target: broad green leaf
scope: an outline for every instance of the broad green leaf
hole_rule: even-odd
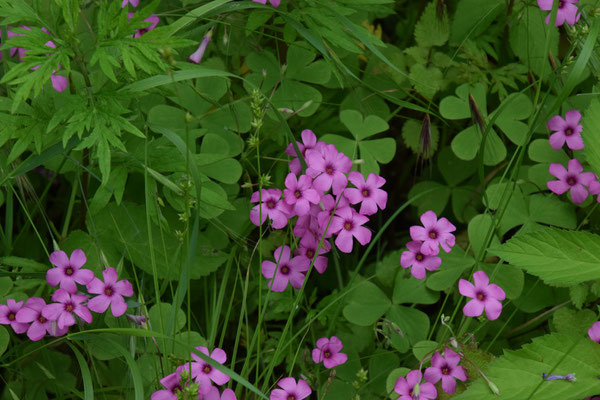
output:
[[[476,165],[474,161],[467,161],[457,158],[449,147],[445,147],[440,150],[437,159],[437,166],[445,181],[452,187],[457,185],[473,175],[476,171]]]
[[[446,206],[451,193],[451,189],[435,181],[426,181],[418,183],[411,188],[408,195],[409,199],[416,196],[425,191],[432,190],[431,194],[419,200],[416,204],[420,215],[426,211],[431,210],[438,214],[438,215],[442,213]]]
[[[564,307],[554,311],[552,318],[552,324],[558,333],[576,337],[587,337],[589,328],[597,321],[597,316],[593,311],[586,309],[579,311]]]
[[[437,302],[439,298],[439,293],[429,289],[425,285],[425,280],[416,279],[411,276],[410,278],[404,278],[400,272],[396,277],[392,299],[394,304],[433,304]]]
[[[393,305],[386,314],[387,319],[396,324],[401,332],[391,332],[391,342],[392,346],[402,353],[406,352],[415,344],[426,339],[430,326],[429,317],[424,313],[416,309],[398,305]]]
[[[157,331],[166,331],[170,328],[168,327],[169,317],[172,312],[172,305],[168,303],[159,303],[152,306],[149,311],[149,317],[150,329]],[[185,313],[180,309],[176,309],[176,318],[174,319],[175,325],[171,332],[179,332],[185,325],[186,319]]]
[[[468,161],[475,159],[479,151],[483,139],[478,127],[473,125],[460,132],[451,142],[452,149],[459,159]],[[483,160],[485,165],[496,165],[506,158],[507,150],[504,144],[493,128],[489,128],[484,148],[484,158]]]
[[[520,93],[515,93],[508,96],[498,108],[490,115],[490,119],[497,115],[495,124],[512,142],[518,145],[524,145],[527,135],[529,129],[525,123],[520,121],[529,117],[531,112],[532,104],[527,95]]]
[[[482,251],[486,250],[485,246],[488,242],[490,246],[498,245],[499,241],[495,231],[493,224],[492,216],[488,214],[480,214],[473,218],[468,225],[468,236],[473,252],[476,257],[483,255]],[[485,242],[487,238],[489,241]]]
[[[500,286],[505,292],[507,299],[515,299],[519,297],[523,291],[524,285],[524,274],[522,270],[511,265],[506,264],[502,264],[498,266],[489,264],[481,265],[481,269],[488,274],[492,282]]]
[[[425,359],[425,357],[429,357],[433,356],[435,350],[439,347],[439,343],[434,341],[424,340],[426,341],[421,341],[417,343],[413,346],[413,354],[417,360],[421,361]]]
[[[442,266],[427,277],[426,286],[431,289],[439,291],[448,289],[454,286],[464,271],[476,264],[474,258],[466,253],[460,247],[455,246],[450,253],[440,252],[438,256],[442,258]]]
[[[479,0],[460,0],[455,11],[451,27],[450,43],[454,45],[461,45],[465,39],[473,39],[483,33],[492,23],[498,15],[505,11],[506,3],[502,0],[490,0],[483,2]]]
[[[409,368],[401,367],[395,369],[391,371],[387,378],[386,383],[386,388],[388,393],[392,393],[392,396],[394,391],[394,387],[399,377],[403,377],[407,375],[407,373],[411,371],[410,370]]]
[[[456,96],[449,96],[444,98],[440,103],[440,112],[443,117],[448,119],[455,120],[471,118],[471,112],[469,104],[469,94],[471,94],[477,104],[483,115],[485,118],[487,115],[487,110],[486,89],[484,85],[479,83],[474,85],[466,84],[459,86],[456,90]]]
[[[376,263],[376,274],[377,278],[382,285],[389,287],[393,287],[395,282],[395,277],[398,272],[398,267],[401,254],[403,250],[396,250],[394,251],[388,252],[385,256]]]
[[[569,160],[569,158],[566,153],[562,150],[555,150],[551,147],[548,139],[534,139],[530,144],[528,148],[528,155],[531,160],[540,163],[558,163],[566,165]],[[587,143],[586,145],[586,152],[587,150]],[[585,134],[584,136],[583,135],[585,141]]]
[[[368,367],[369,375],[369,383],[371,390],[383,395],[386,394],[386,381],[387,377],[392,370],[397,367],[400,361],[397,355],[392,351],[380,349],[376,349],[370,356]]]
[[[547,36],[550,36],[550,46],[549,51],[556,57],[558,54],[558,29],[543,22],[548,12],[541,10],[536,4],[531,6],[523,8],[521,13],[514,13],[515,20],[510,31],[509,39],[510,45],[514,52],[529,69],[539,77],[542,72],[542,68],[545,72],[542,78],[546,78],[552,71],[544,45]]]
[[[597,133],[600,131],[600,100],[594,99],[583,114],[582,122],[583,128],[582,135],[585,145],[585,153],[586,159],[596,174],[600,176],[600,138]]]
[[[597,379],[600,368],[600,346],[587,338],[578,338],[555,333],[533,339],[532,343],[524,345],[522,349],[516,351],[510,350],[505,350],[505,354],[497,359],[484,371],[488,379],[496,385],[500,392],[501,398],[505,400],[575,400],[594,395],[600,392],[600,380]],[[485,381],[480,379],[474,383],[463,393],[455,396],[455,400],[486,400],[499,399],[496,395],[492,393]],[[576,381],[570,382],[561,380],[555,381],[546,381],[542,379],[542,373],[564,375],[572,373],[576,374]]]
[[[9,342],[10,340],[10,336],[6,328],[2,325],[0,325],[0,355],[4,354],[4,353],[8,347]]]
[[[442,46],[449,39],[450,28],[447,13],[443,13],[441,19],[437,16],[436,1],[430,1],[420,18],[415,27],[415,39],[418,45],[422,47]]]
[[[383,132],[389,129],[389,126],[386,121],[374,115],[368,115],[364,120],[361,113],[355,110],[345,110],[340,113],[340,120],[357,140],[360,141],[378,133]]]
[[[365,176],[371,173],[379,174],[380,171],[379,164],[386,164],[392,161],[395,154],[396,147],[396,143],[394,139],[387,137],[387,138],[368,140],[359,142],[360,155],[364,162],[360,169]]]
[[[432,99],[438,91],[444,87],[443,73],[440,69],[434,66],[426,66],[422,64],[415,64],[411,66],[409,77],[414,84],[416,91],[429,99]]]
[[[347,320],[354,324],[362,326],[368,326],[374,324],[389,308],[391,304],[386,295],[374,284],[363,279],[361,282],[357,283],[355,288],[350,293],[348,303],[343,310],[343,314]]]
[[[431,148],[425,153],[423,153],[423,149],[421,143],[421,137],[422,123],[416,120],[410,119],[403,124],[402,131],[402,137],[404,142],[407,147],[424,159],[432,157],[435,153],[438,147],[439,135],[439,131],[436,125],[432,123],[430,124],[431,136]]]
[[[539,277],[550,285],[561,286],[576,284],[592,280],[600,279],[600,236],[588,232],[578,231],[569,231],[552,228],[514,237],[502,245],[489,249],[490,252],[501,257],[511,264],[521,268],[527,272]]]

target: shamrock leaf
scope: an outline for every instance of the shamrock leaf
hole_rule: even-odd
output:
[[[366,175],[372,172],[379,173],[379,164],[389,163],[394,157],[396,145],[394,139],[388,138],[364,140],[374,135],[385,131],[390,128],[386,121],[375,115],[370,115],[363,119],[362,115],[359,111],[353,110],[345,110],[340,113],[340,119],[353,136],[354,140],[337,135],[328,134],[322,137],[323,141],[336,145],[338,151],[342,151],[352,159],[359,157],[364,161],[361,167],[361,172]]]

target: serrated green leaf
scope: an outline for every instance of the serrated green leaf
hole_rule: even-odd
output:
[[[447,12],[442,14],[441,21],[437,14],[436,1],[431,1],[426,7],[415,27],[415,39],[419,46],[424,47],[441,46],[448,41],[450,30]]]
[[[521,268],[531,274],[539,277],[548,284],[559,286],[571,285],[593,280],[600,279],[600,236],[588,232],[578,231],[569,231],[552,228],[547,228],[543,230],[527,234],[520,235],[511,239],[502,245],[489,249],[491,253],[500,256],[511,264]]]
[[[505,354],[491,363],[485,372],[488,379],[496,385],[500,392],[501,398],[505,400],[575,400],[594,395],[600,392],[600,382],[597,378],[600,367],[600,346],[587,338],[577,338],[556,333],[533,339],[532,343],[527,344],[517,351],[505,350]],[[474,383],[464,392],[456,396],[456,400],[488,400],[499,399],[496,395],[492,393],[486,382],[481,379]],[[548,381],[543,380],[542,373],[562,375],[574,373],[577,381],[571,382],[562,380]]]

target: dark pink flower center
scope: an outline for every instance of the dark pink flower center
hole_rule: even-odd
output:
[[[441,369],[441,373],[444,375],[449,375],[450,371],[450,369],[447,365],[445,366]]]
[[[565,131],[565,135],[568,136],[572,135],[574,133],[573,129],[569,127],[569,129],[568,127]]]
[[[207,374],[211,372],[212,368],[210,365],[205,365],[203,368],[203,372]]]
[[[296,198],[300,198],[302,195],[302,193],[298,190],[297,189],[294,193],[294,195]]]
[[[577,179],[573,176],[569,176],[566,181],[569,186],[575,186],[573,185],[577,184]]]
[[[65,273],[67,276],[71,276],[74,272],[73,268],[69,267],[65,269]]]
[[[113,290],[112,287],[108,286],[106,286],[104,290],[105,295],[107,296],[111,296],[113,294]]]
[[[308,249],[306,252],[306,257],[310,259],[312,259],[314,257],[315,251],[311,249]]]
[[[417,261],[421,261],[425,258],[424,257],[421,253],[418,253],[415,257],[415,258]]]
[[[331,356],[331,352],[328,350],[327,350],[323,353],[323,357],[326,358],[330,358]]]
[[[343,226],[344,228],[345,229],[349,231],[352,230],[353,226],[353,225],[352,221],[346,221]]]
[[[267,208],[272,209],[274,209],[276,205],[275,201],[271,200],[269,200],[266,202]]]
[[[45,323],[47,320],[46,318],[41,315],[38,317],[38,321],[41,323]]]
[[[436,239],[438,235],[437,232],[433,231],[430,231],[429,233],[429,237],[432,239]]]
[[[73,304],[69,303],[65,304],[65,310],[68,312],[73,312],[74,308]]]
[[[477,292],[476,297],[478,300],[483,301],[487,298],[486,297],[485,293],[481,292]]]
[[[296,399],[295,395],[291,394],[289,396],[288,394],[287,400],[296,400]]]
[[[334,171],[334,167],[331,165],[327,165],[325,169],[326,173],[330,175],[332,175]]]
[[[369,197],[370,193],[368,189],[363,189],[362,192],[363,197]]]
[[[564,7],[564,2],[563,0],[559,0],[558,8],[561,9]]]
[[[8,319],[11,321],[15,320],[15,313],[11,312],[8,315]]]
[[[283,275],[285,275],[289,274],[290,270],[288,266],[287,265],[283,265],[285,266],[282,266],[280,270]]]

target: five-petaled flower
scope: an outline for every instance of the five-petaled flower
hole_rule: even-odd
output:
[[[426,275],[426,270],[431,271],[438,269],[441,265],[442,261],[440,257],[436,256],[423,254],[421,251],[422,243],[419,241],[411,241],[406,244],[408,250],[403,252],[401,255],[400,263],[403,268],[407,268],[411,267],[411,274],[418,279],[424,279]]]
[[[299,379],[297,383],[293,377],[287,377],[282,379],[278,382],[278,386],[282,389],[273,389],[270,396],[270,400],[301,400],[307,398],[312,392],[312,391],[306,381]]]
[[[200,384],[200,389],[203,394],[208,393],[212,382],[219,386],[220,386],[226,383],[230,380],[229,376],[212,366],[193,352],[191,356],[194,361],[191,364],[191,376],[196,382]],[[196,350],[209,357],[221,365],[227,361],[227,356],[224,350],[219,348],[214,348],[210,354],[208,348],[203,346],[197,346]],[[189,370],[190,363],[186,363],[179,367],[177,371]]]
[[[328,241],[324,240],[322,245],[319,247],[319,239],[310,232],[306,232],[302,237],[299,244],[299,248],[297,249],[299,256],[305,258],[305,263],[310,266],[311,261],[315,258],[314,267],[321,275],[326,270],[328,263],[328,258],[322,255],[325,254],[330,250],[330,244]],[[315,256],[318,247],[319,249],[316,259]]]
[[[323,337],[318,339],[316,343],[317,348],[312,350],[312,358],[315,363],[323,362],[325,368],[330,369],[345,363],[347,360],[347,355],[340,352],[343,347],[341,340],[335,336],[330,337],[332,338]]]
[[[334,195],[340,194],[346,187],[348,182],[347,175],[350,171],[352,167],[352,161],[343,153],[338,151],[334,145],[329,144],[323,146],[318,149],[306,150],[306,159],[308,166],[306,173],[314,179],[312,187],[322,192],[326,192],[331,188]]]
[[[549,130],[554,131],[554,133],[550,135],[549,140],[551,147],[555,150],[560,150],[566,142],[569,149],[576,150],[584,149],[584,143],[581,136],[582,126],[580,123],[581,115],[578,110],[570,110],[565,115],[565,120],[559,114],[550,119],[547,125]]]
[[[299,216],[303,216],[309,213],[311,204],[318,204],[321,197],[317,191],[312,188],[312,178],[307,175],[302,175],[298,178],[294,173],[289,173],[285,180],[286,189],[284,189],[285,202],[291,207],[293,207],[293,212]]]
[[[466,316],[475,317],[480,316],[485,309],[486,315],[489,320],[495,320],[500,316],[502,309],[501,301],[505,299],[505,291],[497,285],[489,283],[489,278],[485,272],[481,271],[476,271],[473,275],[474,284],[464,279],[460,279],[459,284],[459,292],[464,296],[472,298],[463,308],[463,312]]]
[[[263,189],[259,192],[254,192],[251,197],[250,202],[253,203],[261,202],[250,210],[250,219],[253,224],[258,226],[265,222],[267,216],[272,222],[273,229],[280,229],[286,226],[288,221],[289,206],[281,199],[281,190],[277,189]]]
[[[115,318],[124,314],[128,308],[123,296],[128,297],[133,296],[133,289],[131,283],[127,280],[123,280],[117,281],[118,277],[116,270],[112,266],[103,271],[104,282],[97,278],[95,278],[87,284],[87,289],[89,293],[99,295],[88,301],[88,308],[97,313],[102,313],[106,311],[110,304],[112,314]]]
[[[418,370],[412,370],[407,374],[406,378],[402,377],[399,377],[394,387],[394,391],[401,396],[396,400],[422,400],[435,399],[437,396],[437,391],[434,385],[429,382],[421,383],[422,379],[422,373]]]
[[[426,255],[437,255],[439,252],[440,245],[446,253],[450,252],[451,248],[455,243],[455,236],[451,233],[457,228],[444,217],[438,219],[434,211],[427,211],[420,216],[423,226],[410,226],[410,236],[415,241],[422,241],[421,252]]]
[[[358,213],[351,207],[344,207],[336,210],[331,222],[327,236],[333,234],[337,234],[335,241],[335,243],[339,250],[345,253],[351,253],[353,246],[353,237],[357,239],[361,245],[365,245],[371,241],[371,231],[362,225],[363,225],[370,220],[363,215]]]
[[[56,268],[49,269],[46,274],[46,280],[50,286],[57,286],[60,282],[60,288],[66,290],[70,293],[75,293],[77,290],[77,283],[84,285],[88,284],[94,277],[93,271],[81,268],[87,261],[85,253],[80,249],[76,249],[71,254],[70,259],[64,251],[56,251],[50,254],[49,260]]]
[[[306,263],[306,257],[297,256],[290,259],[291,251],[289,246],[285,245],[277,248],[274,253],[275,262],[265,260],[262,264],[262,273],[265,278],[269,279],[268,287],[275,292],[282,292],[287,288],[288,282],[296,289],[301,288],[305,278],[304,272],[308,270],[310,262]]]
[[[566,22],[570,25],[574,25],[580,18],[580,14],[577,7],[574,3],[576,3],[580,0],[558,0],[558,8],[557,12],[555,26],[561,26]],[[551,11],[555,0],[537,0],[539,6],[541,10],[547,11]],[[548,24],[550,23],[551,13],[549,13],[545,19],[545,23]]]
[[[46,302],[41,297],[33,297],[28,299],[22,309],[17,312],[16,320],[21,323],[30,324],[27,333],[27,335],[31,341],[37,341],[43,338],[46,334],[50,334],[52,336],[61,336],[67,332],[68,328],[59,329],[55,321],[47,319],[42,315],[42,311],[46,305]]]
[[[90,312],[82,303],[87,300],[87,296],[72,294],[64,289],[57,289],[52,296],[52,300],[56,302],[46,305],[42,311],[42,316],[49,320],[56,320],[58,328],[61,329],[74,325],[75,321],[73,314],[77,315],[84,321],[88,323],[92,323],[92,316]]]
[[[373,173],[370,173],[366,180],[360,172],[352,171],[349,175],[348,179],[356,188],[349,188],[344,191],[344,194],[351,204],[356,204],[361,203],[360,213],[364,215],[371,215],[376,213],[378,208],[383,210],[386,206],[387,200],[387,192],[379,188],[385,184],[386,180],[382,177]]]
[[[183,391],[180,383],[181,377],[177,371],[173,373],[168,375],[161,379],[160,382],[165,389],[154,392],[151,396],[151,400],[178,400],[178,394]]]
[[[465,369],[457,364],[461,361],[461,356],[449,348],[445,348],[443,357],[439,352],[435,353],[431,360],[432,366],[426,369],[425,374],[426,381],[436,384],[441,378],[442,384],[442,389],[449,394],[454,394],[456,390],[456,379],[464,382],[467,378]]]
[[[19,322],[16,318],[17,313],[22,309],[23,304],[23,300],[17,302],[12,299],[7,299],[7,305],[0,305],[0,324],[6,325],[10,324],[14,331],[18,334],[25,333],[30,326],[26,323]]]
[[[556,194],[562,194],[569,190],[572,201],[576,204],[580,204],[588,197],[588,192],[585,186],[588,186],[597,179],[592,172],[583,172],[583,168],[577,159],[571,159],[568,163],[568,170],[562,164],[555,163],[550,164],[549,172],[559,180],[548,181],[547,185],[550,190]]]
[[[301,132],[302,143],[297,141],[296,143],[303,157],[306,155],[306,151],[317,148],[325,144],[322,142],[318,142],[316,136],[313,131],[309,129],[306,129]],[[291,172],[297,175],[301,174],[302,169],[300,161],[297,157],[297,154],[295,148],[291,142],[287,147],[285,151],[286,154],[295,157],[289,163],[289,167]]]

